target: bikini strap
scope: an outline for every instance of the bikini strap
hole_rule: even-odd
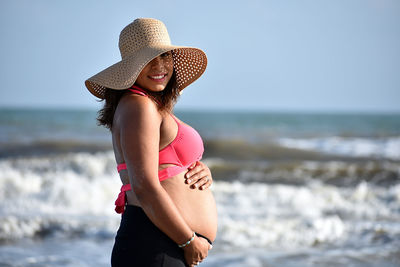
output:
[[[117,169],[118,173],[122,170],[128,169],[127,168],[127,167],[126,163],[122,163],[117,165]]]
[[[176,115],[174,115],[171,113],[169,113],[172,118],[173,118],[179,127],[180,123],[175,116]]]
[[[135,85],[134,85],[130,88],[129,89],[131,92],[139,94],[139,95],[148,97],[148,96],[145,91],[141,88]]]
[[[139,86],[134,85],[130,88],[127,89],[130,90],[130,91],[139,95],[149,97],[148,95],[145,90],[139,87]],[[159,105],[160,105],[160,102],[156,99],[155,99],[152,97],[150,97],[153,100]]]

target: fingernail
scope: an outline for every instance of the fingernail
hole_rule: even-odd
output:
[[[197,184],[194,185],[197,189],[198,185]]]
[[[191,179],[188,179],[187,182],[190,183],[191,183]]]
[[[188,179],[191,175],[190,174],[186,174],[186,176]]]
[[[213,247],[210,243],[210,251]]]

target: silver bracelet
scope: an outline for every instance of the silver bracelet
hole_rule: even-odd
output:
[[[196,235],[195,236],[195,232],[193,232],[193,235],[190,240],[189,239],[186,243],[179,245],[177,246],[181,248],[182,248],[190,244],[194,239]]]

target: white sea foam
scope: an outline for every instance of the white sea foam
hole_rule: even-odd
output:
[[[225,249],[257,247],[309,247],[323,243],[344,243],[360,239],[361,236],[369,236],[368,242],[372,242],[376,231],[375,220],[388,222],[381,225],[386,233],[395,236],[400,236],[400,225],[395,223],[400,217],[398,206],[400,205],[399,196],[400,185],[394,186],[389,190],[381,188],[371,187],[365,182],[354,188],[340,188],[316,182],[312,183],[307,186],[273,185],[255,183],[251,184],[216,182],[214,186],[214,190],[218,205],[219,217],[219,241],[223,244]],[[369,225],[364,224],[369,221]]]
[[[326,137],[303,139],[299,138],[281,138],[276,141],[281,145],[292,148],[320,151],[326,153],[359,157],[380,157],[397,160],[400,160],[400,137],[394,137],[381,139],[363,138],[349,138],[334,136]]]
[[[0,160],[0,239],[12,239],[24,237],[30,237],[41,232],[54,229],[64,232],[70,232],[81,231],[89,226],[90,229],[101,229],[109,227],[115,228],[118,221],[109,218],[113,218],[113,200],[120,187],[120,182],[115,170],[113,154],[111,153],[97,153],[99,154],[79,153],[65,155],[52,158],[48,157],[38,158]]]
[[[260,247],[277,248],[295,248],[310,247],[320,244],[331,244],[351,242],[356,239],[366,243],[376,242],[382,235],[388,238],[400,237],[400,227],[397,223],[400,219],[400,185],[394,185],[387,188],[374,186],[362,181],[357,187],[347,188],[328,185],[314,179],[302,186],[278,184],[229,182],[215,181],[212,188],[217,202],[219,218],[219,230],[215,249],[231,250]],[[0,160],[0,240],[16,239],[55,232],[57,234],[94,236],[101,235],[111,237],[115,234],[120,218],[114,211],[114,201],[121,185],[115,167],[115,161],[112,152],[92,153],[74,153],[54,157],[7,159]]]

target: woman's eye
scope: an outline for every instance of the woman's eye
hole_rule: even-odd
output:
[[[167,52],[162,54],[161,53],[161,57],[166,58],[166,57],[170,57],[171,55],[171,53]]]

